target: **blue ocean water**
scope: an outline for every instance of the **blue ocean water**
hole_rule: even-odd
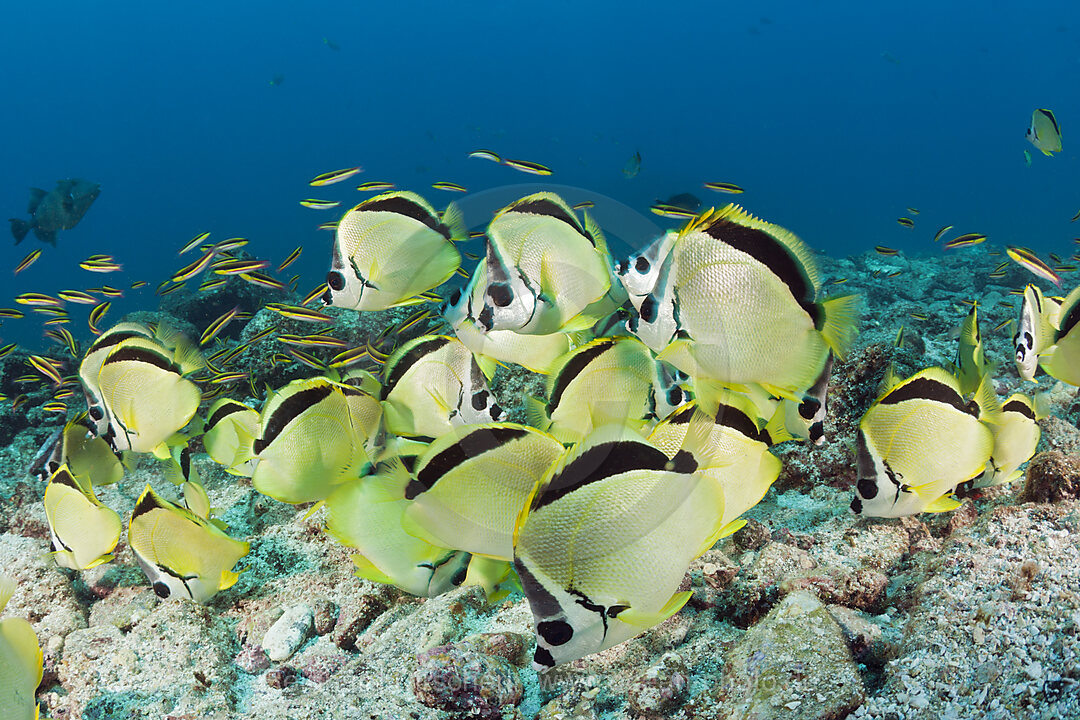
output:
[[[867,4],[850,2],[690,3],[373,3],[332,0],[322,3],[10,3],[0,31],[0,89],[8,110],[0,115],[0,203],[7,217],[24,217],[29,186],[50,189],[59,177],[83,177],[101,183],[102,194],[85,218],[28,270],[4,284],[8,295],[147,280],[151,285],[114,304],[110,322],[129,309],[157,307],[153,287],[180,266],[175,250],[198,232],[252,238],[251,251],[276,263],[300,243],[301,292],[319,281],[326,271],[332,237],[314,227],[338,215],[299,206],[299,199],[324,196],[349,206],[360,199],[351,182],[321,189],[306,186],[315,173],[358,164],[367,170],[358,180],[388,180],[423,193],[438,206],[458,197],[429,188],[437,179],[458,182],[476,191],[535,179],[466,155],[478,147],[550,165],[552,182],[589,189],[623,202],[653,221],[647,206],[676,192],[694,192],[707,203],[739,202],[833,256],[858,253],[880,243],[909,252],[936,252],[929,240],[941,224],[1068,256],[1077,227],[1068,221],[1080,206],[1073,135],[1080,99],[1069,81],[1080,68],[1080,7],[1044,2],[1035,13],[1019,2]],[[1047,159],[1024,140],[1024,132],[1035,107],[1052,108],[1063,128],[1064,152]],[[77,266],[90,253],[111,253],[126,267],[123,277],[92,275]],[[0,327],[4,341],[41,342],[37,317]],[[701,189],[708,179],[738,183],[748,191],[735,198]],[[12,267],[39,242],[31,236],[18,247],[7,245],[0,262]],[[620,171],[635,150],[643,157],[640,174],[629,180]],[[922,210],[912,231],[895,223],[909,205]]]

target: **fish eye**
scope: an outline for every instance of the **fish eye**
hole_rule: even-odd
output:
[[[638,272],[643,274],[649,272],[650,264],[648,259],[643,256],[639,256],[635,262],[635,270]]]
[[[460,289],[455,289],[452,293],[449,298],[449,305],[453,306],[457,305],[463,295]]]
[[[168,586],[168,585],[161,581],[159,581],[154,583],[153,588],[156,595],[163,599],[167,599],[171,595],[171,591]]]
[[[332,290],[337,291],[341,291],[345,286],[345,276],[339,271],[335,271],[328,272],[327,277],[327,283]]]

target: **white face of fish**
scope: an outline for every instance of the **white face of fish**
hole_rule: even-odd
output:
[[[1033,381],[1038,361],[1034,336],[1036,324],[1035,310],[1025,297],[1019,329],[1014,337],[1015,351],[1015,362],[1018,373],[1024,380]]]
[[[658,281],[663,260],[667,256],[674,237],[674,233],[668,233],[653,241],[650,245],[640,252],[618,263],[616,273],[635,308],[639,308],[643,298],[654,289]]]
[[[485,330],[521,330],[532,320],[537,308],[537,291],[530,286],[527,280],[518,268],[504,265],[489,245],[487,260],[487,284],[483,298],[483,306],[477,318],[478,324]]]
[[[335,246],[331,269],[327,275],[327,283],[328,287],[322,298],[325,304],[345,308],[356,308],[359,304],[364,290],[369,286],[367,282],[359,277],[357,272],[342,256]]]

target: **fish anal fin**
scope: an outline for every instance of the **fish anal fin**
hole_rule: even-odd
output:
[[[953,511],[962,504],[950,492],[938,498],[923,509],[924,512],[933,513]]]
[[[355,574],[358,577],[382,584],[392,585],[393,581],[390,577],[380,570],[369,560],[363,555],[358,553],[351,556],[356,567]]]
[[[689,591],[675,593],[661,609],[652,613],[640,612],[631,607],[620,612],[615,616],[618,620],[638,628],[645,629],[652,627],[666,620],[676,614],[686,603],[693,594]]]

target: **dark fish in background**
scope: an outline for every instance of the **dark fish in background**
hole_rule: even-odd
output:
[[[697,212],[701,206],[701,200],[692,194],[688,193],[681,193],[672,196],[666,200],[657,200],[655,204],[678,207],[691,212]]]
[[[12,233],[18,245],[32,228],[39,240],[55,245],[57,230],[70,230],[77,225],[100,193],[100,186],[96,183],[80,179],[69,179],[58,180],[56,187],[50,193],[35,187],[30,189],[30,200],[27,211],[33,218],[29,221],[18,219],[10,219]]]
[[[631,179],[637,176],[640,171],[641,165],[641,156],[639,151],[636,151],[629,159],[624,166],[622,173],[626,178]]]

